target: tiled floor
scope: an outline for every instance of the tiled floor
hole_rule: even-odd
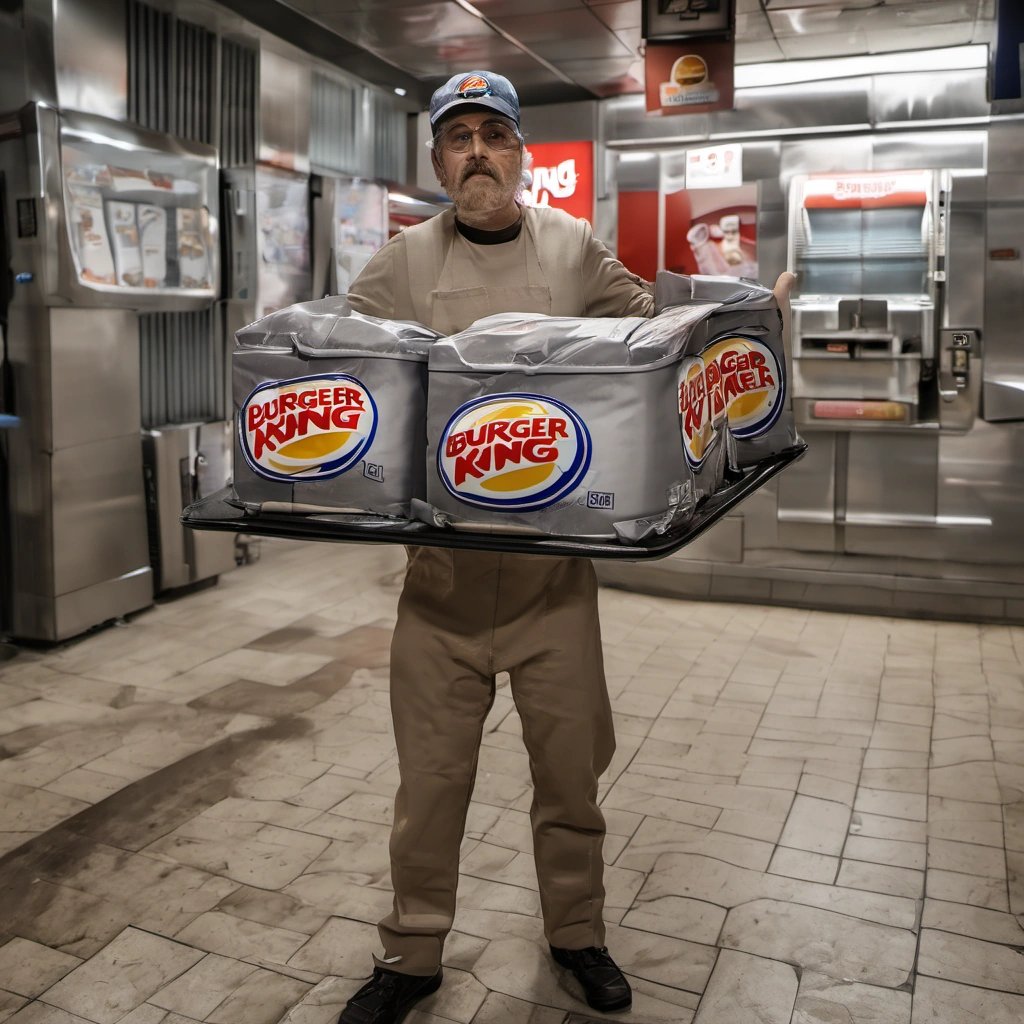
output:
[[[605,590],[602,595],[609,682],[618,721],[619,750],[601,789],[607,820],[609,946],[634,981],[636,1024],[1022,1024],[1024,1016],[1024,629],[870,618],[772,608],[679,602]],[[49,653],[27,652],[0,666],[0,891],[0,1020],[15,1024],[275,1024],[329,1024],[368,970],[377,920],[388,906],[387,837],[396,772],[387,707],[388,646],[404,555],[399,549],[264,542],[262,559],[209,588]],[[460,911],[446,951],[446,985],[408,1018],[409,1023],[578,1024],[592,1018],[544,952],[530,852],[528,768],[511,699],[502,687],[489,722],[463,855]]]

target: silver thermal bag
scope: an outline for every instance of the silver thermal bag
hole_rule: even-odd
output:
[[[238,499],[268,511],[336,511],[408,519],[411,500],[425,495],[426,354],[439,335],[418,324],[380,319],[353,312],[344,297],[331,297],[286,307],[237,332],[232,371],[235,414],[234,491]]]

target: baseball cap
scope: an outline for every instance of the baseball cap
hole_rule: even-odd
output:
[[[436,127],[440,119],[461,105],[490,108],[511,119],[518,127],[520,118],[519,100],[515,89],[507,78],[489,71],[474,70],[454,75],[442,86],[434,92],[429,105],[429,115],[432,130]]]

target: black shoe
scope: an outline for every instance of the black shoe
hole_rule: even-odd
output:
[[[632,1005],[632,996],[630,987],[625,977],[608,952],[606,947],[590,947],[578,950],[561,949],[551,946],[551,953],[557,963],[570,970],[583,988],[586,1001],[592,1008],[604,1012],[624,1009]]]
[[[352,996],[340,1016],[338,1024],[400,1024],[416,1002],[439,989],[443,976],[441,969],[433,976],[408,975],[376,967],[370,980]]]

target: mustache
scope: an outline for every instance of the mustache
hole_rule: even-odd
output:
[[[491,167],[483,161],[475,161],[466,167],[461,176],[461,183],[467,181],[469,177],[475,174],[485,174],[497,180],[497,176]]]

